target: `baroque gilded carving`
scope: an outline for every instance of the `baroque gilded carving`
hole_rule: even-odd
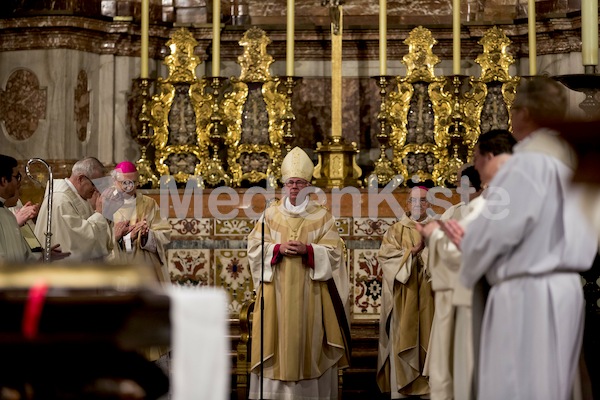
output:
[[[403,57],[402,62],[407,66],[407,76],[397,78],[396,88],[389,93],[387,101],[388,121],[390,128],[390,144],[393,150],[393,167],[406,183],[407,179],[422,180],[431,179],[440,184],[445,172],[442,168],[446,166],[448,138],[446,122],[452,117],[453,100],[444,90],[445,78],[435,76],[433,67],[441,61],[433,52],[433,47],[437,42],[429,30],[423,27],[417,27],[411,31],[405,42],[409,47],[409,53]]]
[[[155,166],[159,175],[172,175],[178,183],[185,183],[190,176],[203,174],[206,160],[209,160],[210,133],[213,96],[206,79],[197,79],[195,69],[202,62],[194,53],[194,49],[198,44],[189,31],[183,28],[175,32],[167,44],[171,51],[163,63],[168,67],[169,75],[166,79],[158,78],[156,86],[158,93],[153,96],[149,106],[150,118],[149,126],[154,130],[153,141],[155,152]]]
[[[488,30],[479,42],[483,47],[483,53],[478,56],[475,61],[481,66],[482,70],[479,80],[487,86],[488,92],[485,99],[481,116],[481,132],[486,132],[493,129],[510,129],[511,125],[509,110],[514,100],[516,93],[516,89],[520,79],[519,77],[511,77],[509,73],[509,68],[515,61],[513,57],[507,52],[507,48],[511,44],[511,40],[506,36],[502,30],[497,27],[493,27]]]
[[[272,77],[269,68],[274,59],[267,52],[267,46],[272,42],[262,29],[254,27],[245,32],[239,43],[245,50],[238,60],[241,70],[239,78],[231,78],[231,90],[225,94],[222,104],[223,122],[227,130],[225,141],[228,149],[228,165],[234,186],[242,186],[245,182],[256,183],[266,179],[272,185],[280,176],[280,167],[283,156],[282,151],[284,147],[283,137],[285,124],[286,100],[285,84],[277,77]]]
[[[474,148],[480,133],[493,129],[510,129],[509,109],[514,99],[519,78],[509,76],[508,68],[515,61],[506,51],[510,41],[502,31],[496,27],[489,29],[479,43],[483,45],[483,52],[476,60],[482,67],[481,77],[458,76],[436,77],[433,68],[440,60],[433,52],[433,46],[437,43],[430,31],[420,26],[412,30],[405,42],[409,47],[409,52],[402,60],[407,68],[407,76],[395,78],[395,86],[383,100],[385,104],[381,112],[389,128],[389,144],[393,151],[392,169],[406,181],[431,179],[438,185],[454,185],[457,181],[457,172],[462,165],[472,159]]]

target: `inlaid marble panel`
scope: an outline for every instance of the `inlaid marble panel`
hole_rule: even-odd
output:
[[[350,234],[351,218],[340,217],[335,219],[335,224],[339,235],[343,237],[351,235]]]
[[[40,88],[37,76],[31,71],[24,69],[18,69],[11,74],[7,81],[5,90],[0,90],[0,97],[2,100],[0,103],[0,118],[4,123],[6,134],[12,138],[19,141],[25,140],[29,138],[34,134],[38,127],[39,119],[46,119],[47,99],[47,92],[46,88]]]
[[[193,238],[210,236],[212,232],[212,218],[202,218],[198,219],[192,218],[180,219],[175,218],[169,219],[172,229],[171,238]]]
[[[367,218],[354,218],[353,225],[353,236],[383,236],[388,229],[398,220],[394,218],[379,218],[375,219]]]
[[[217,236],[247,236],[251,231],[254,227],[256,221],[251,219],[245,218],[238,218],[236,219],[229,219],[227,220],[215,219],[215,230],[214,234]]]
[[[366,319],[378,317],[380,312],[382,291],[382,276],[383,272],[379,265],[377,257],[377,250],[370,250],[354,249],[353,259],[354,297],[352,310],[354,318],[361,318]]]
[[[247,252],[244,250],[239,250],[217,249],[214,256],[215,260],[215,286],[224,288],[227,292],[230,300],[228,310],[231,315],[238,315],[243,303],[251,298],[253,289],[251,274],[247,261]]]
[[[168,249],[167,254],[168,272],[173,284],[185,286],[205,286],[214,285],[212,274],[210,272],[210,250],[206,249]]]

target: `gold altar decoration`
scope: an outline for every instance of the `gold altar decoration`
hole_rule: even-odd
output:
[[[511,130],[510,109],[515,97],[520,78],[510,76],[509,68],[516,60],[508,53],[507,49],[511,42],[501,29],[494,27],[488,30],[479,42],[483,47],[483,53],[478,56],[475,61],[481,66],[482,70],[479,80],[487,86],[487,92],[482,111],[478,119],[480,126],[480,132],[486,132],[493,129]],[[470,148],[472,154],[473,144]]]
[[[340,0],[323,0],[322,5],[327,6],[330,12],[331,24],[332,58],[332,108],[331,135],[322,143],[317,143],[318,162],[314,170],[314,182],[317,186],[325,188],[340,188],[348,186],[361,186],[359,179],[363,172],[356,162],[356,156],[359,151],[355,142],[347,143],[342,136],[342,50],[343,28],[343,9]]]
[[[185,183],[192,176],[203,176],[206,162],[211,159],[209,148],[211,144],[210,135],[213,124],[212,120],[214,95],[206,79],[198,79],[194,70],[202,62],[193,52],[198,43],[187,29],[181,28],[175,32],[167,43],[171,53],[165,59],[164,64],[168,67],[169,73],[167,79],[157,78],[157,93],[153,97],[149,106],[150,116],[150,125],[154,131],[153,142],[155,150],[155,167],[159,175],[172,175],[178,183]]]
[[[245,32],[239,43],[245,50],[238,58],[238,64],[242,67],[239,78],[231,78],[231,90],[224,95],[222,106],[223,123],[227,130],[225,142],[227,146],[227,161],[233,185],[242,186],[244,182],[255,183],[265,180],[271,185],[275,185],[276,180],[280,179],[280,168],[283,157],[284,141],[284,134],[287,98],[285,81],[277,77],[272,77],[269,68],[273,61],[272,56],[267,53],[267,46],[272,42],[262,29],[254,27]]]
[[[431,179],[438,184],[445,171],[441,169],[448,157],[447,147],[449,140],[447,132],[453,109],[453,98],[444,91],[445,78],[435,76],[433,67],[441,61],[433,52],[433,47],[437,42],[428,29],[421,26],[412,30],[405,42],[409,47],[409,53],[403,57],[402,62],[407,66],[407,76],[396,78],[395,89],[388,94],[387,103],[388,121],[390,129],[389,141],[393,150],[392,165],[397,174],[402,176],[404,183],[409,179],[416,181]]]
[[[483,46],[483,53],[475,60],[483,67],[480,78],[459,75],[435,76],[434,68],[441,60],[432,52],[436,42],[428,28],[418,27],[411,31],[405,42],[410,48],[402,61],[407,67],[406,77],[375,77],[378,81],[382,102],[377,118],[381,125],[381,131],[378,135],[382,153],[376,163],[374,172],[380,184],[386,184],[396,175],[400,175],[405,183],[409,178],[414,181],[433,180],[436,185],[449,186],[457,184],[457,172],[464,163],[472,160],[474,147],[480,133],[495,129],[510,129],[510,106],[514,99],[518,78],[509,76],[508,68],[514,61],[506,51],[510,42],[504,33],[496,27],[487,31],[479,43]],[[388,145],[393,149],[393,157],[390,163],[384,152]],[[386,86],[392,81],[392,89],[388,91]]]

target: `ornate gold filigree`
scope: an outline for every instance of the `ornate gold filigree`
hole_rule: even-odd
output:
[[[286,103],[286,90],[281,80],[277,77],[272,77],[268,69],[273,60],[266,51],[266,47],[271,41],[263,30],[255,27],[247,31],[239,43],[244,49],[244,53],[237,59],[242,68],[240,78],[231,78],[232,88],[225,96],[222,105],[223,124],[228,128],[225,142],[228,148],[228,164],[234,186],[241,186],[245,180],[253,184],[265,179],[271,183],[275,179],[280,179],[280,169],[284,145],[283,138],[285,125]],[[252,134],[244,135],[244,129],[248,130],[248,124],[256,123],[258,129],[252,129]],[[263,125],[262,119],[269,120]]]
[[[387,99],[388,122],[390,127],[390,142],[394,154],[392,163],[395,170],[406,181],[415,178],[419,180],[432,179],[440,184],[444,174],[448,156],[447,147],[449,142],[448,131],[448,123],[451,119],[454,102],[452,96],[444,90],[445,78],[434,76],[434,66],[440,62],[439,58],[433,54],[433,47],[437,42],[427,28],[417,27],[411,31],[405,42],[409,47],[409,53],[402,58],[407,68],[407,77],[397,79],[396,90],[390,92]]]
[[[239,42],[240,46],[244,47],[244,51],[242,55],[238,57],[238,64],[241,66],[240,81],[249,82],[265,82],[271,78],[271,74],[269,68],[274,61],[272,56],[267,53],[267,46],[272,42],[267,36],[264,30],[254,27],[246,31]]]
[[[191,175],[202,175],[202,163],[209,159],[210,132],[213,95],[208,89],[206,79],[198,80],[194,71],[201,62],[193,53],[197,43],[189,31],[183,28],[175,32],[167,44],[171,50],[171,54],[164,61],[169,70],[169,75],[166,79],[158,78],[157,83],[158,94],[154,95],[149,105],[150,115],[150,125],[154,131],[153,142],[155,150],[155,167],[160,175],[172,175],[178,183],[185,183]]]
[[[484,115],[481,116],[481,123],[485,131],[492,129],[510,129],[511,124],[510,117],[510,108],[514,100],[516,93],[516,89],[520,79],[519,77],[511,77],[509,73],[509,68],[515,61],[513,57],[507,52],[507,48],[511,43],[510,39],[506,36],[502,30],[497,27],[493,27],[488,30],[479,42],[483,47],[483,53],[478,56],[475,61],[481,66],[482,70],[479,81],[487,86],[488,92],[484,101]]]

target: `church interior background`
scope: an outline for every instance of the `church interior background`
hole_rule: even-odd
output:
[[[201,197],[182,213],[171,204],[172,241],[168,251],[168,268],[173,284],[222,287],[228,292],[233,353],[240,342],[240,317],[245,325],[244,303],[252,298],[252,285],[246,259],[246,237],[256,221],[251,218],[220,219],[215,217],[205,199],[216,188],[229,185],[242,195],[253,185],[278,185],[280,161],[293,146],[302,146],[317,164],[313,183],[324,188],[331,204],[333,188],[356,187],[364,201],[370,186],[398,181],[392,196],[405,205],[407,180],[416,176],[452,188],[459,166],[470,160],[478,134],[494,128],[510,129],[509,111],[519,79],[534,74],[554,76],[568,87],[571,117],[597,117],[597,29],[595,63],[582,61],[582,6],[579,0],[529,1],[535,8],[534,43],[528,21],[528,4],[520,0],[460,0],[460,25],[453,23],[453,2],[448,0],[386,1],[385,30],[381,30],[380,5],[376,1],[328,2],[295,0],[290,62],[290,30],[285,0],[223,0],[218,6],[207,0],[149,0],[149,29],[143,30],[141,0],[4,0],[0,6],[0,151],[24,162],[36,156],[49,162],[56,178],[66,177],[76,159],[94,155],[109,167],[123,160],[137,161],[145,193],[159,200],[158,181],[167,176],[183,191],[191,177],[199,177],[194,197]],[[397,220],[390,206],[382,206],[376,218],[367,215],[365,203],[357,208],[344,202],[336,222],[347,247],[346,263],[352,280],[353,367],[345,373],[344,390],[348,399],[376,392],[374,376],[382,273],[375,258],[382,234]],[[42,189],[24,179],[23,200],[41,201]],[[244,384],[244,356],[233,357],[239,384]],[[455,56],[456,31],[460,38],[460,56]],[[223,213],[241,207],[235,203]]]

